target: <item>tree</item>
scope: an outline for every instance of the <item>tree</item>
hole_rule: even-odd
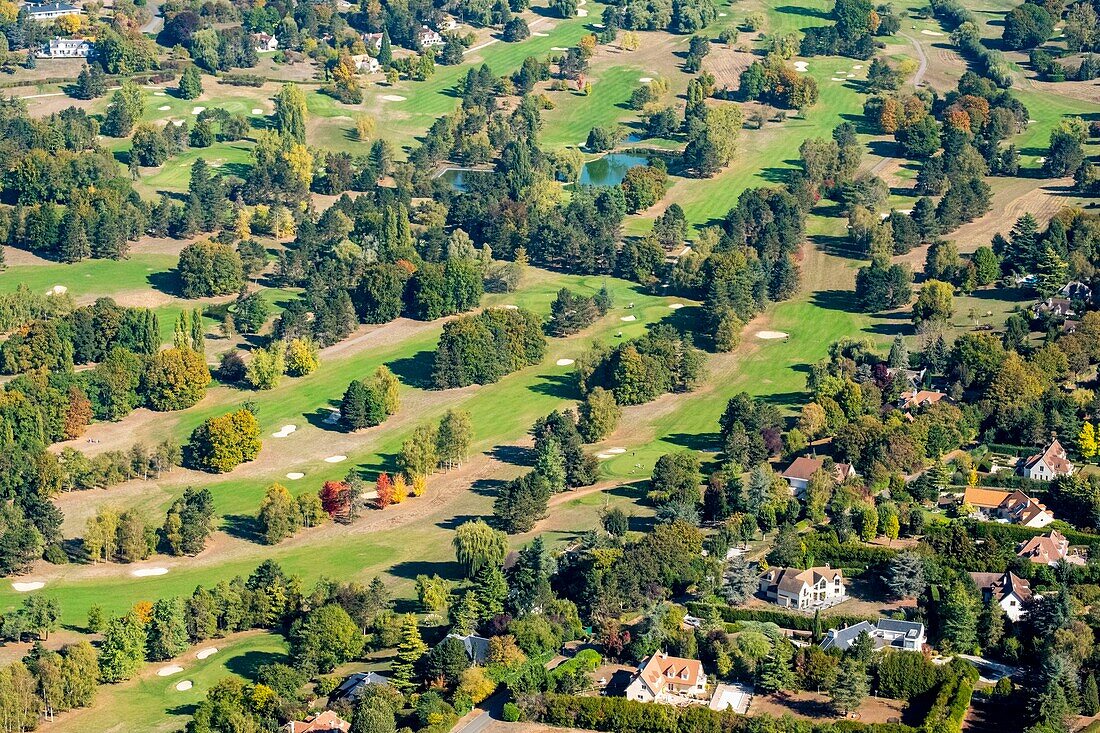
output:
[[[48,640],[51,632],[57,629],[60,620],[61,610],[59,601],[54,598],[48,598],[41,594],[36,594],[25,599],[19,612],[22,616],[27,628],[33,630],[41,640]]]
[[[280,484],[276,483],[267,489],[259,510],[258,519],[261,534],[267,544],[276,544],[286,538],[294,535],[301,526],[302,520],[300,510],[298,505],[285,487]]]
[[[976,629],[977,624],[976,601],[967,588],[960,582],[955,582],[947,590],[940,609],[941,626],[940,631],[942,641],[949,650],[968,653],[974,649],[977,640]]]
[[[1036,263],[1037,284],[1036,288],[1042,297],[1050,297],[1058,293],[1069,280],[1069,267],[1065,260],[1048,244],[1043,249]]]
[[[429,681],[442,681],[447,687],[452,688],[457,685],[461,676],[470,666],[470,660],[463,642],[455,637],[447,637],[430,650],[426,662],[426,676]]]
[[[135,612],[131,611],[124,616],[113,619],[107,624],[98,657],[101,681],[108,683],[120,682],[130,678],[139,670],[145,659],[146,635],[144,624]]]
[[[150,661],[163,661],[177,656],[187,649],[189,644],[183,599],[177,598],[161,599],[153,604],[152,613],[147,629],[146,656]]]
[[[977,631],[979,641],[984,651],[995,653],[999,648],[1005,632],[1006,618],[1005,613],[999,602],[992,598],[987,602],[983,604],[978,620]]]
[[[306,129],[307,109],[305,96],[297,85],[290,83],[283,86],[275,98],[275,111],[274,115],[275,127],[281,135],[302,144],[306,142]]]
[[[153,409],[161,411],[181,410],[193,406],[203,398],[211,378],[210,372],[205,360],[200,354],[190,349],[172,348],[158,351],[154,354],[144,376],[145,390],[150,405]]]
[[[252,357],[246,366],[245,375],[245,380],[252,388],[260,390],[270,390],[277,386],[286,369],[285,347],[282,342],[275,342],[265,348],[257,348],[252,351]]]
[[[1086,461],[1090,460],[1096,456],[1098,451],[1098,447],[1095,427],[1090,421],[1084,421],[1078,440],[1078,444],[1079,450],[1082,456]]]
[[[509,546],[505,533],[494,529],[482,520],[466,521],[456,529],[453,544],[458,562],[463,565],[467,578],[475,578],[485,566],[501,567]]]
[[[183,99],[190,100],[199,97],[203,91],[201,75],[197,67],[193,65],[190,65],[182,72],[178,88],[179,96]]]
[[[240,291],[244,278],[240,256],[236,249],[227,244],[220,244],[205,240],[199,240],[188,245],[181,250],[177,269],[183,295],[188,298],[195,298],[234,294]]]
[[[830,700],[834,708],[840,713],[846,715],[859,706],[869,693],[869,681],[864,664],[854,657],[845,657],[842,661],[835,681],[829,691]]]
[[[286,373],[293,377],[305,376],[316,370],[319,365],[319,350],[316,344],[308,337],[293,338],[287,345],[285,360]]]
[[[741,605],[755,593],[759,582],[759,572],[747,562],[742,554],[733,556],[727,563],[723,578],[723,596],[730,605]]]
[[[1092,716],[1100,712],[1100,697],[1095,676],[1091,671],[1085,674],[1082,686],[1081,699],[1081,714],[1088,716]]]
[[[192,432],[188,445],[192,465],[200,470],[216,473],[228,472],[241,463],[254,460],[261,447],[259,424],[254,414],[245,408],[219,417],[209,418]]]
[[[213,531],[213,497],[209,489],[198,489],[188,487],[182,496],[176,499],[168,511],[162,533],[169,552],[176,555],[195,555],[202,551],[209,536]]]
[[[365,640],[358,625],[340,605],[329,604],[308,612],[290,628],[290,653],[295,665],[311,674],[319,673],[327,674],[337,666],[352,660],[361,653]]]
[[[402,444],[401,452],[398,459],[399,465],[411,476],[428,476],[434,472],[438,463],[437,444],[437,429],[431,425],[419,425],[413,432],[409,439],[405,440]]]
[[[406,613],[401,620],[401,638],[396,651],[396,658],[391,667],[391,678],[395,687],[404,692],[408,692],[416,689],[416,681],[419,677],[419,666],[428,648],[420,636],[416,615]]]
[[[1046,42],[1050,37],[1053,31],[1054,21],[1048,11],[1041,5],[1029,3],[1025,3],[1011,10],[1005,17],[1004,29],[1002,37],[1006,47],[1014,50],[1034,48]]]
[[[512,481],[501,488],[494,503],[494,514],[503,529],[510,533],[519,533],[529,531],[537,521],[546,515],[549,499],[553,492],[551,486],[545,477],[536,471],[532,471]]]
[[[953,313],[953,290],[950,284],[935,280],[927,280],[924,285],[913,308],[912,318],[915,324],[919,325],[929,323],[942,323],[948,321]]]
[[[587,443],[597,442],[607,436],[614,431],[621,417],[622,411],[618,405],[612,392],[600,387],[595,387],[588,393],[578,409],[579,419],[577,426],[578,431]]]
[[[469,411],[449,409],[441,419],[436,436],[436,450],[438,461],[449,468],[460,464],[466,458],[472,438],[472,421]]]

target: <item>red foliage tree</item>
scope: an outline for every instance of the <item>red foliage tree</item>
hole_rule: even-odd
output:
[[[332,517],[347,512],[350,507],[350,486],[346,482],[338,481],[326,481],[319,493],[323,509]]]
[[[377,493],[376,504],[379,509],[384,509],[393,502],[393,486],[392,481],[386,472],[382,472],[377,479],[376,486]]]

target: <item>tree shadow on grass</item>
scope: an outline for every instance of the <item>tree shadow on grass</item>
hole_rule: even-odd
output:
[[[432,379],[432,373],[434,365],[434,351],[424,349],[411,356],[391,361],[387,365],[400,381],[406,385],[422,389],[433,389],[435,385]]]
[[[802,7],[790,5],[784,5],[775,8],[776,12],[786,14],[823,19],[827,19],[831,16],[828,12],[812,8]]]
[[[280,652],[270,651],[250,650],[250,651],[231,657],[225,664],[227,671],[248,679],[254,679],[258,673],[258,669],[263,666],[287,661],[287,655]]]
[[[372,456],[369,461],[349,469],[349,473],[353,473],[358,476],[361,480],[371,482],[376,481],[379,474],[385,472],[392,474],[399,470],[398,453],[381,453],[376,456]]]
[[[794,408],[803,404],[807,398],[806,392],[801,391],[772,393],[756,397],[761,401],[781,407]]]
[[[227,162],[222,165],[221,169],[225,174],[234,176],[243,179],[247,178],[248,174],[252,167],[252,165],[241,162]]]
[[[815,292],[811,298],[811,302],[819,308],[849,313],[859,313],[854,292],[849,290],[831,289]]]
[[[198,706],[197,704],[186,704],[173,707],[166,710],[166,712],[170,715],[190,718],[194,716]]]
[[[149,273],[146,278],[148,283],[155,289],[165,294],[177,297],[182,297],[181,288],[181,283],[178,272],[175,268],[170,270]]]
[[[389,573],[396,577],[410,580],[414,580],[418,575],[438,575],[449,580],[462,580],[463,574],[460,565],[456,562],[422,561],[412,560],[398,563],[390,568]]]
[[[692,433],[673,433],[665,437],[665,441],[692,451],[716,452],[721,450],[721,443],[719,437],[716,433],[690,434]]]
[[[853,247],[847,236],[841,235],[814,234],[809,238],[811,242],[824,252],[832,256],[852,260],[865,260],[866,258],[864,254]]]
[[[564,400],[579,399],[583,397],[571,373],[558,375],[540,375],[540,380],[529,387],[531,391]]]
[[[333,405],[334,400],[330,400],[328,406],[322,406],[311,412],[305,414],[306,421],[311,425],[321,430],[328,432],[336,432],[343,433],[348,431],[345,425],[337,419],[335,422],[331,418],[334,409],[338,410],[338,405]]]
[[[477,495],[489,497],[496,497],[501,489],[509,482],[503,480],[482,478],[474,481],[471,485],[471,490]]]
[[[530,467],[534,465],[535,459],[535,451],[529,447],[505,444],[496,446],[489,451],[489,455],[496,460],[512,465],[526,467]]]
[[[440,528],[446,530],[455,530],[461,525],[467,522],[483,519],[480,515],[463,514],[442,520],[435,524]]]
[[[234,514],[232,515],[226,515],[223,520],[222,529],[231,536],[241,539],[259,544],[263,544],[263,539],[257,517],[249,515]]]

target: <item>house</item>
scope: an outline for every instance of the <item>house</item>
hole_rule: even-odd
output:
[[[80,9],[67,3],[55,2],[53,3],[31,4],[29,3],[24,6],[27,10],[30,18],[37,21],[50,21],[62,17],[70,15],[77,15],[81,13]]]
[[[1071,300],[1078,300],[1089,304],[1092,300],[1093,294],[1091,287],[1084,283],[1079,281],[1071,281],[1061,288],[1059,293],[1062,297]]]
[[[87,58],[91,56],[93,51],[93,44],[87,40],[81,39],[53,38],[47,43],[37,55],[42,58]]]
[[[307,722],[290,721],[284,728],[285,733],[346,733],[350,730],[351,724],[341,718],[334,712],[327,710],[314,716]]]
[[[822,650],[835,648],[841,652],[849,649],[861,633],[867,633],[874,643],[876,650],[892,648],[914,651],[921,651],[927,640],[924,624],[883,618],[873,625],[866,621],[838,630],[830,629],[820,643]]]
[[[1033,597],[1029,582],[1020,578],[1011,572],[1001,573],[977,573],[973,572],[969,574],[982,593],[984,601],[996,600],[1002,608],[1009,619],[1014,622],[1019,621],[1026,613],[1024,609],[1024,603]]]
[[[373,50],[376,53],[381,50],[383,35],[382,33],[362,33],[362,39],[366,47]]]
[[[1071,301],[1066,298],[1050,297],[1036,305],[1036,310],[1040,313],[1045,313],[1056,317],[1063,318],[1073,317],[1076,313],[1073,309]]]
[[[489,639],[472,634],[467,635],[449,634],[447,638],[453,638],[457,639],[463,643],[470,660],[476,664],[484,664],[488,657],[489,645]]]
[[[1032,480],[1049,481],[1059,476],[1072,474],[1075,466],[1069,461],[1065,449],[1055,437],[1043,452],[1028,457],[1024,462],[1021,469],[1024,476]]]
[[[641,664],[633,678],[626,688],[625,694],[628,699],[645,702],[681,703],[698,699],[701,703],[706,692],[707,679],[699,660],[671,657],[661,651],[652,655]]]
[[[422,26],[418,34],[418,39],[419,45],[423,48],[427,48],[437,46],[443,46],[444,40],[438,32],[426,26]]]
[[[264,53],[276,51],[278,47],[278,41],[276,37],[266,33],[260,32],[252,35],[254,45],[257,53]]]
[[[350,675],[342,682],[330,696],[331,700],[346,699],[355,701],[361,696],[365,688],[374,685],[390,685],[390,680],[384,676],[374,672],[358,672]]]
[[[817,471],[826,468],[824,459],[808,457],[803,456],[795,459],[781,476],[788,482],[795,496],[802,496],[805,492],[811,476]],[[834,463],[832,473],[835,480],[839,483],[857,475],[850,464],[840,463]]]
[[[768,600],[782,607],[806,610],[835,604],[845,599],[846,595],[842,571],[825,566],[801,570],[797,568],[773,568],[764,573],[760,578],[759,590]]]
[[[1042,504],[1019,490],[1010,492],[1000,490],[968,487],[963,495],[963,503],[975,507],[975,514],[985,519],[1002,521],[1033,528],[1043,528],[1054,520],[1054,514]]]
[[[1069,541],[1055,529],[1046,534],[1034,537],[1020,545],[1017,554],[1020,557],[1028,558],[1031,562],[1055,567],[1062,560],[1074,564],[1083,565],[1086,561],[1079,555],[1069,553]]]
[[[459,24],[453,16],[445,15],[442,22],[439,27],[444,32],[451,32],[456,30]]]
[[[378,59],[368,54],[358,54],[351,57],[355,64],[357,71],[367,73],[376,73],[381,71],[381,66]]]
[[[948,396],[946,394],[936,391],[914,389],[901,394],[898,404],[899,408],[909,410],[924,408],[936,403]]]

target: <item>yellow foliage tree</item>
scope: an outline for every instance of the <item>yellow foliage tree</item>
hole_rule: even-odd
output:
[[[423,495],[426,489],[426,477],[421,475],[413,476],[412,487],[412,495],[415,497],[419,497]]]
[[[374,116],[363,114],[356,117],[356,131],[357,139],[361,142],[367,142],[373,137],[376,127],[376,121]]]
[[[397,473],[393,479],[392,488],[392,499],[393,503],[401,503],[408,498],[409,490],[407,479],[403,473]]]

